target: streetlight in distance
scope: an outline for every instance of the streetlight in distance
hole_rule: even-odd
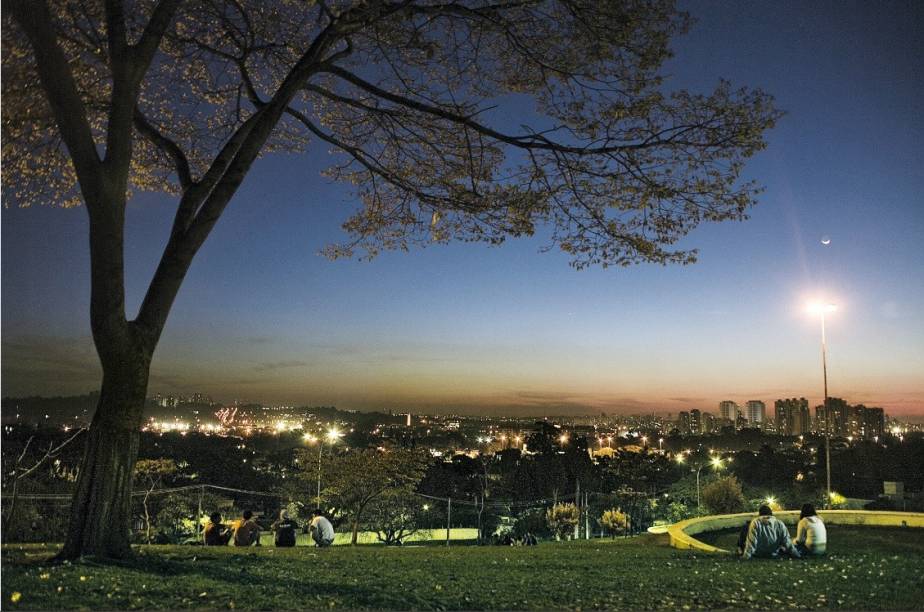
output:
[[[303,437],[304,440],[310,443],[317,441],[319,446],[318,463],[317,488],[317,508],[320,509],[320,501],[322,470],[322,455],[324,439],[319,439],[310,434],[305,434]],[[332,428],[324,435],[331,447],[343,434],[335,428]]]
[[[717,470],[723,467],[723,460],[719,457],[713,457],[709,460],[701,463],[695,468],[696,476],[697,506],[698,512],[701,508],[701,500],[700,477],[701,471],[704,467],[711,466]],[[685,458],[683,454],[678,454],[675,459],[678,464],[685,464]]]
[[[826,363],[826,344],[825,321],[825,314],[836,311],[836,304],[815,302],[809,305],[809,312],[820,317],[821,325],[821,343],[822,353],[824,394],[825,436],[826,473],[827,497],[830,501],[831,495],[830,441],[830,429],[831,415],[829,411]]]

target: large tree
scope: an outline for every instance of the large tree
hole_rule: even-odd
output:
[[[323,495],[325,502],[349,521],[351,532],[351,544],[356,546],[359,529],[367,510],[390,497],[397,499],[412,495],[425,474],[429,458],[424,452],[402,449],[382,452],[371,448],[346,452],[334,458],[327,469],[327,483]],[[313,470],[308,469],[304,475],[309,482],[313,477]]]
[[[668,41],[688,27],[690,19],[667,0],[3,0],[3,189],[16,203],[84,204],[88,213],[91,263],[91,329],[103,372],[100,399],[89,434],[63,555],[128,556],[129,493],[151,360],[171,307],[191,263],[259,154],[324,145],[336,156],[329,175],[354,185],[362,205],[343,225],[351,238],[328,251],[333,256],[456,239],[497,243],[546,225],[550,243],[571,255],[574,265],[693,262],[697,253],[672,246],[700,222],[744,218],[758,189],[738,180],[745,159],[764,146],[763,134],[779,116],[766,93],[719,84],[708,93],[667,92],[659,71],[669,54]],[[138,313],[126,314],[123,258],[126,203],[134,188],[174,194],[177,204],[172,230]],[[517,121],[504,120],[497,106],[522,113]]]

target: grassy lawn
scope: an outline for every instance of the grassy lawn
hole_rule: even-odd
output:
[[[140,547],[134,561],[123,564],[78,563],[51,567],[46,561],[52,549],[35,545],[9,546],[3,550],[2,594],[4,610],[74,608],[111,609],[153,608],[244,609],[334,608],[469,609],[621,608],[625,609],[762,608],[924,609],[924,534],[919,530],[831,527],[831,552],[825,559],[740,562],[730,557],[697,554],[668,548],[665,536],[569,543],[543,543],[536,547],[337,547],[321,550],[304,547],[286,550],[151,546]]]

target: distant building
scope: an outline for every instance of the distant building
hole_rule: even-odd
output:
[[[810,431],[811,427],[810,415],[808,405],[808,399],[804,398],[779,399],[774,402],[775,414],[775,428],[777,434],[787,436],[795,436],[802,435]]]
[[[739,412],[739,413],[735,422],[735,429],[740,430],[748,427],[748,423],[745,417],[743,412]]]
[[[844,399],[832,397],[828,397],[825,405],[816,407],[816,430],[821,433],[826,433],[832,436],[839,437],[845,437],[852,434],[850,432],[850,407]]]
[[[719,405],[720,417],[727,420],[731,421],[732,424],[736,423],[740,410],[736,402],[730,400],[720,401]]]
[[[685,435],[691,433],[691,417],[690,412],[682,411],[678,413],[677,427],[680,433]]]
[[[696,409],[692,409],[690,412],[690,431],[692,434],[701,435],[703,432],[703,425],[702,414],[700,410]]]
[[[716,433],[719,429],[718,421],[714,414],[707,412],[702,412],[702,433],[707,434]]]
[[[749,400],[746,405],[746,416],[748,423],[752,426],[762,427],[765,423],[766,417],[766,407],[764,401],[754,400]]]
[[[860,412],[858,436],[868,440],[881,438],[885,430],[885,420],[884,409],[877,407],[867,407],[860,405],[856,407]]]

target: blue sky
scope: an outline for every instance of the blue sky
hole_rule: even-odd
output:
[[[892,414],[924,413],[924,152],[924,36],[921,4],[696,2],[687,7],[699,20],[690,33],[674,42],[676,56],[667,66],[671,86],[707,91],[721,78],[770,91],[787,114],[768,136],[769,147],[750,161],[745,173],[767,187],[749,222],[702,225],[682,243],[700,248],[700,262],[692,266],[574,271],[561,253],[540,253],[541,239],[512,241],[498,248],[459,244],[383,255],[371,262],[327,261],[317,251],[342,237],[339,226],[354,203],[350,190],[319,177],[329,160],[324,146],[300,156],[270,156],[259,161],[191,268],[152,364],[151,392],[207,392],[218,398],[424,411],[455,410],[552,414],[567,412],[717,410],[717,401],[806,396],[817,403],[822,396],[818,321],[804,313],[805,302],[821,296],[840,305],[828,322],[830,394],[886,408]],[[85,210],[37,206],[2,210],[2,395],[81,393],[94,388],[99,379],[88,324],[89,273]],[[128,304],[136,309],[168,233],[173,203],[167,197],[140,195],[131,202],[127,228]]]

